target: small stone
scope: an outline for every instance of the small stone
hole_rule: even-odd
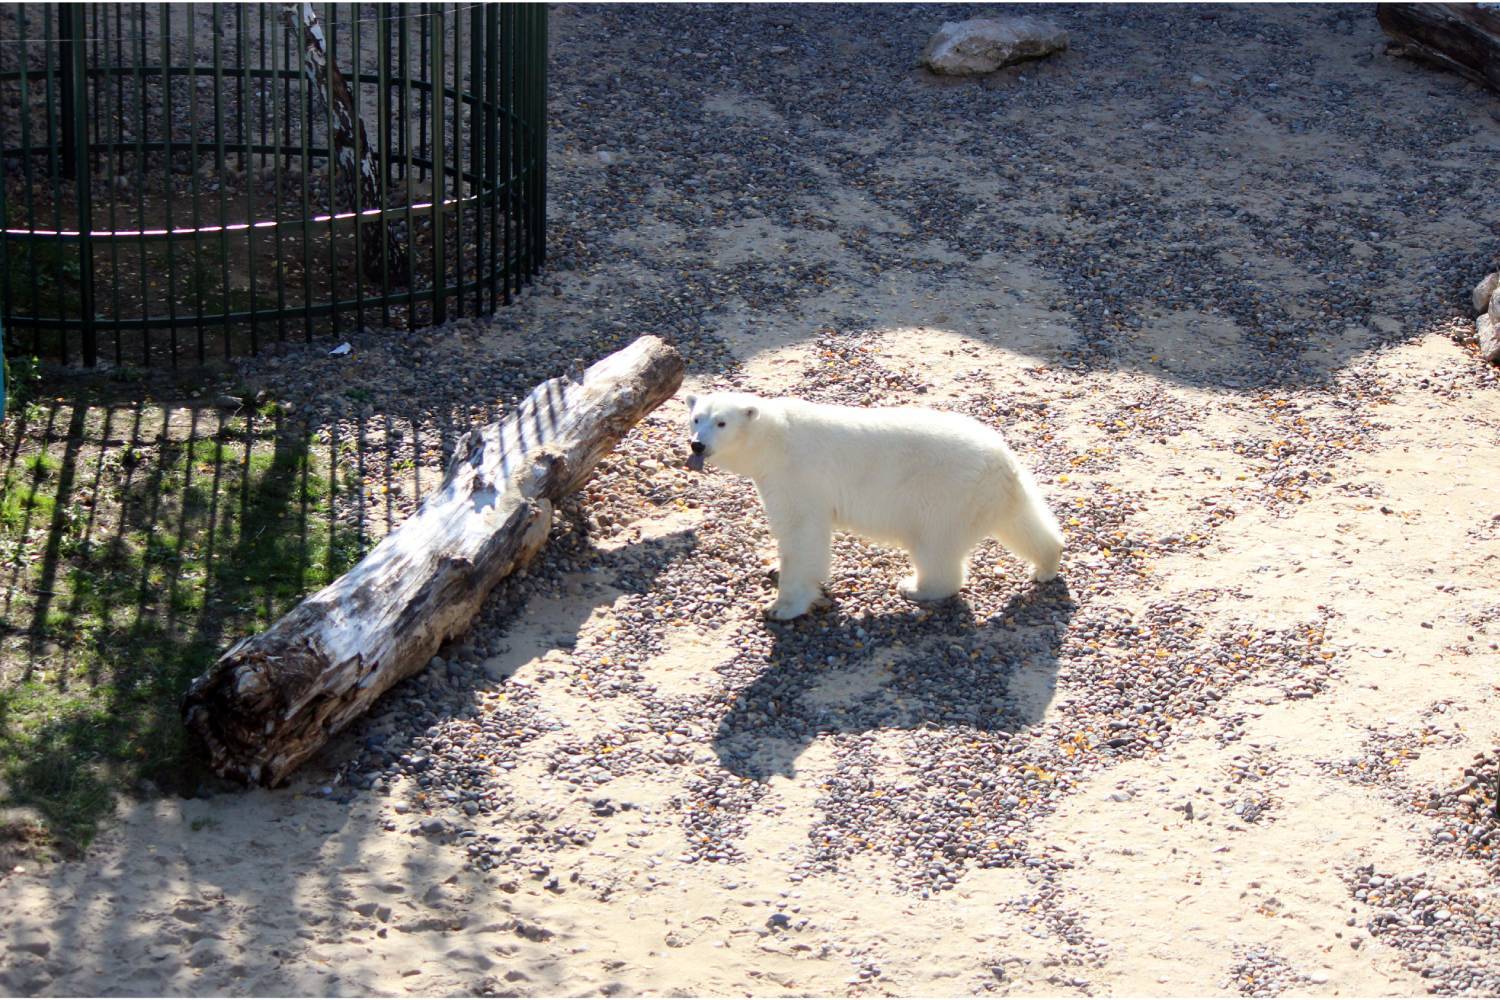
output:
[[[479,810],[478,802],[470,801],[465,801],[462,807],[466,815],[471,817],[477,814]]]
[[[1500,272],[1495,272],[1488,275],[1474,287],[1472,299],[1475,313],[1484,313],[1493,303],[1496,291],[1500,286]]]
[[[1200,74],[1195,73],[1190,76],[1190,85],[1195,88],[1204,89],[1211,87],[1211,82],[1205,77]]]
[[[597,159],[602,165],[607,166],[614,165],[617,161],[617,155],[609,151],[600,150],[596,154]]]
[[[1068,39],[1066,32],[1047,22],[1032,17],[1013,17],[994,19],[971,19],[966,21],[945,23],[928,41],[921,61],[935,73],[960,76],[979,75],[990,73],[1015,62],[1043,57],[1067,47]]]
[[[18,951],[26,952],[44,958],[50,954],[51,942],[43,938],[37,937],[22,937],[11,944]]]
[[[193,947],[187,958],[187,963],[190,967],[199,969],[207,967],[219,961],[220,957],[217,944],[214,939],[206,938]]]

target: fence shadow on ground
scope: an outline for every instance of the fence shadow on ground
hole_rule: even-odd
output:
[[[352,442],[315,434],[287,420],[276,406],[223,409],[193,401],[163,402],[137,387],[110,385],[18,407],[0,434],[0,805],[27,807],[66,846],[86,845],[121,784],[192,792],[206,775],[193,764],[180,721],[179,700],[186,687],[234,638],[260,629],[357,561],[373,534],[383,534],[402,515],[386,505],[383,524],[369,524],[359,492],[370,444],[360,421]]]

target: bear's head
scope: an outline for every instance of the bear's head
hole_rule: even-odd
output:
[[[741,471],[757,450],[756,425],[761,416],[762,402],[758,397],[737,393],[716,393],[700,396],[688,395],[685,400],[690,412],[689,423],[691,453],[687,466],[694,471],[702,471],[705,462],[733,471]]]

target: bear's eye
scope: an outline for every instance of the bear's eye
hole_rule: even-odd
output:
[[[721,420],[717,422],[717,427],[722,428],[726,427],[726,422]]]

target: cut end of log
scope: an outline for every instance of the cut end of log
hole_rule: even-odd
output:
[[[1500,92],[1500,6],[1493,4],[1457,3],[1379,3],[1376,8],[1377,20],[1381,28],[1403,48],[1403,53],[1460,74],[1475,82]]]
[[[466,630],[494,585],[529,563],[547,541],[556,501],[584,485],[598,463],[639,420],[677,392],[685,367],[679,354],[658,337],[647,336],[591,366],[579,379],[555,378],[541,384],[504,420],[469,432],[461,439],[442,486],[405,522],[341,577],[303,601],[264,632],[236,643],[191,684],[182,704],[184,723],[200,742],[215,773],[250,784],[277,785],[393,685],[423,668],[444,642]]]

